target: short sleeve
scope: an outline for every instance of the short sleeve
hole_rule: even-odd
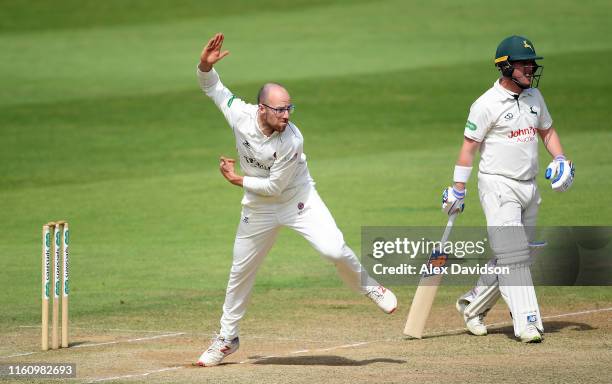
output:
[[[484,104],[478,99],[471,107],[464,131],[464,136],[481,143],[490,129],[492,123],[489,111]]]
[[[549,129],[553,123],[552,118],[548,110],[547,106],[541,93],[537,89],[537,95],[538,101],[540,105],[540,112],[538,122],[538,129]]]

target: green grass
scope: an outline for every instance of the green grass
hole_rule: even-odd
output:
[[[72,228],[73,317],[76,322],[112,325],[130,323],[153,328],[178,322],[186,327],[216,326],[231,259],[232,243],[239,216],[241,191],[225,182],[217,171],[217,156],[235,154],[233,137],[221,115],[197,87],[195,67],[201,47],[215,31],[224,31],[231,55],[217,66],[227,86],[251,102],[262,81],[282,81],[290,90],[298,109],[293,119],[305,135],[305,151],[318,188],[350,245],[357,250],[361,225],[442,225],[444,218],[438,209],[440,191],[449,182],[470,103],[492,84],[496,76],[491,61],[497,42],[515,32],[529,36],[545,59],[541,87],[566,151],[577,164],[577,181],[569,194],[555,194],[539,179],[544,201],[539,218],[542,225],[612,225],[612,207],[601,197],[611,188],[612,157],[609,153],[611,82],[606,64],[612,59],[608,1],[591,2],[586,6],[572,2],[530,1],[503,8],[487,1],[410,3],[399,1],[361,2],[248,2],[135,2],[133,8],[123,8],[123,2],[1,2],[0,33],[2,86],[0,94],[0,212],[6,226],[0,235],[2,325],[36,324],[39,318],[40,225],[52,219],[67,218]],[[314,294],[324,298],[327,289],[341,286],[333,270],[298,235],[284,230],[258,277],[256,293],[292,300]],[[485,224],[473,181],[461,225]],[[612,295],[607,287],[592,291],[576,289],[578,301],[609,301]],[[275,309],[258,301],[257,316],[271,318]],[[348,298],[352,294],[333,289],[332,293]],[[541,166],[549,160],[542,147]],[[185,314],[174,320],[171,313]]]

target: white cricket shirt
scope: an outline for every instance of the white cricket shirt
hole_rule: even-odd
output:
[[[500,175],[518,180],[531,180],[538,174],[538,136],[537,129],[549,129],[552,125],[552,120],[543,97],[538,89],[530,88],[517,95],[504,88],[497,79],[492,87],[483,94],[472,104],[464,132],[464,136],[482,143],[480,147],[481,155],[479,170],[483,173]]]
[[[303,151],[303,136],[297,127],[290,121],[282,133],[276,132],[269,136],[265,136],[260,129],[257,118],[257,105],[249,104],[233,95],[222,83],[217,72],[213,69],[209,72],[201,72],[198,67],[197,74],[200,86],[204,93],[211,98],[226,118],[234,133],[241,168],[245,176],[243,182],[244,196],[242,201],[243,205],[262,202],[285,202],[295,195],[298,187],[310,183],[314,184],[307,167],[306,157]]]

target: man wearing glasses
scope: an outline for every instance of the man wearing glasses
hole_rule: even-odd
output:
[[[244,315],[258,268],[273,245],[280,227],[286,226],[300,233],[325,258],[334,263],[341,277],[347,285],[371,299],[386,313],[391,313],[397,308],[397,300],[394,294],[380,285],[366,274],[355,254],[345,243],[342,235],[329,211],[319,196],[309,173],[303,148],[303,138],[301,132],[289,119],[294,109],[289,93],[281,85],[274,83],[265,83],[258,93],[258,105],[249,104],[234,96],[221,82],[213,65],[227,55],[229,51],[221,51],[224,36],[219,33],[209,40],[202,52],[197,74],[201,88],[215,103],[224,115],[234,133],[242,171],[246,176],[238,175],[234,170],[235,160],[220,157],[220,171],[229,182],[244,189],[241,217],[234,244],[233,261],[228,282],[219,335],[197,361],[200,366],[217,366],[224,357],[236,351],[239,346],[239,321]]]

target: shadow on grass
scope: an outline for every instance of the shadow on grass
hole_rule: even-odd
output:
[[[363,366],[375,363],[385,363],[402,364],[407,362],[405,360],[401,360],[385,358],[379,358],[363,360],[355,360],[333,355],[320,355],[316,356],[303,356],[281,357],[269,357],[269,358],[253,356],[251,359],[257,359],[251,364],[266,365],[309,365],[332,366]]]
[[[544,335],[552,333],[556,333],[566,329],[570,331],[589,331],[599,329],[589,324],[579,322],[559,321],[544,321]],[[515,339],[513,327],[512,325],[506,325],[504,326],[498,326],[488,327],[488,334],[503,334],[511,339]],[[424,336],[423,339],[432,339],[444,337],[467,335],[472,336],[465,328],[460,330],[454,330],[442,333],[436,333]],[[413,340],[415,339],[405,335],[404,340]]]
[[[94,344],[98,343],[94,341],[82,340],[80,341],[70,342],[69,345],[69,347],[88,347],[86,346],[90,344]]]
[[[567,330],[571,332],[576,331],[580,332],[585,331],[590,331],[598,329],[589,324],[579,322],[559,321],[546,321],[543,323],[544,327],[544,335],[546,338],[546,334],[555,333],[565,330]],[[505,326],[503,327],[493,328],[488,332],[491,334],[504,334],[511,339],[515,339],[514,333],[513,326]]]

